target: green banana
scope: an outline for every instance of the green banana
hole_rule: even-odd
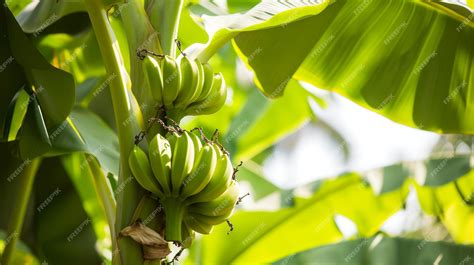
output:
[[[216,168],[213,175],[211,179],[204,189],[197,194],[190,197],[186,200],[188,204],[189,203],[204,202],[211,201],[217,198],[225,192],[229,187],[232,182],[233,167],[229,157],[225,153],[224,155],[218,146],[214,145],[214,147],[217,151],[216,152],[220,153],[220,157],[217,159]]]
[[[164,223],[160,215],[162,209],[160,204],[157,198],[150,197],[147,193],[141,199],[135,210],[135,211],[132,217],[132,221],[140,220],[143,224],[156,231],[160,231],[164,227]]]
[[[192,195],[199,193],[203,189],[204,189],[209,182],[215,170],[216,165],[217,161],[217,155],[215,150],[210,144],[206,144],[201,150],[197,156],[194,165],[193,169],[184,181],[182,185],[181,197],[186,198]]]
[[[153,138],[149,144],[149,155],[151,166],[155,177],[163,189],[164,195],[169,196],[171,193],[171,161],[172,153],[170,144],[167,139],[166,139],[159,134],[156,134]]]
[[[204,73],[204,78],[201,93],[197,99],[194,101],[196,102],[204,100],[210,95],[212,87],[214,76],[214,74],[212,66],[208,63],[207,63],[202,64],[202,65]]]
[[[206,223],[200,222],[190,215],[187,215],[184,219],[184,221],[188,227],[197,232],[203,234],[209,234],[211,233],[213,229],[213,225],[210,225]]]
[[[171,179],[172,195],[178,195],[182,184],[184,180],[190,173],[193,167],[195,159],[194,146],[192,139],[189,132],[185,131],[180,135],[173,133],[170,138],[176,138],[175,140],[171,140],[170,142],[172,149]]]
[[[199,78],[199,69],[196,63],[188,58],[189,57],[183,56],[180,62],[180,67],[182,78],[181,86],[177,97],[174,103],[175,108],[182,108],[187,106],[192,102],[191,100],[196,92],[198,84]]]
[[[212,216],[221,216],[226,217],[230,216],[238,199],[240,189],[237,182],[233,181],[231,185],[223,194],[213,201],[196,203],[188,206],[188,212],[193,213],[198,213],[203,215]]]
[[[177,133],[172,133],[168,134],[166,138],[168,141],[172,150],[172,154],[175,146],[176,146],[176,142],[178,138],[179,134],[178,136]]]
[[[135,178],[142,187],[156,195],[162,198],[163,194],[160,185],[154,176],[147,156],[145,152],[141,150],[138,146],[134,146],[134,147],[129,157],[129,164],[131,171]]]
[[[194,61],[197,66],[198,70],[198,79],[196,89],[191,100],[191,103],[197,101],[197,100],[201,95],[205,79],[205,71],[203,66],[197,59]]]
[[[239,187],[237,182],[232,179],[234,171],[230,158],[221,145],[211,142],[200,135],[188,131],[178,130],[172,130],[177,132],[169,133],[166,139],[157,133],[148,144],[148,155],[137,146],[135,146],[129,157],[129,164],[132,172],[143,187],[159,197],[159,203],[164,211],[164,222],[152,227],[150,231],[163,231],[157,229],[164,229],[164,237],[167,241],[180,242],[183,247],[190,247],[196,232],[203,234],[210,234],[214,226],[224,222],[231,215],[239,197]],[[133,217],[137,218],[137,210],[145,226],[155,216],[143,220],[143,215],[146,211],[155,214],[154,202],[150,201],[147,210],[143,207],[143,199]],[[152,254],[149,250],[148,254]]]
[[[217,73],[219,74],[214,74],[212,87],[211,92],[207,98],[201,101],[192,104],[186,109],[186,113],[192,115],[197,115],[210,114],[214,113],[220,109],[225,103],[227,96],[227,90],[225,82],[223,77],[221,73]]]
[[[143,71],[145,75],[149,85],[152,95],[154,99],[160,106],[163,105],[163,77],[161,71],[160,65],[155,59],[150,56],[146,56],[143,61]]]
[[[182,238],[181,243],[183,248],[189,248],[195,238],[195,234],[193,230],[187,226],[185,222],[183,222],[182,225]]]
[[[187,213],[201,223],[205,223],[211,225],[217,225],[222,223],[225,222],[228,217],[226,216],[208,216],[196,213]]]
[[[181,85],[182,79],[181,72],[180,68],[177,63],[173,58],[169,56],[165,56],[163,60],[163,82],[164,86],[163,93],[163,102],[166,107],[170,107],[178,96]]]
[[[191,132],[189,134],[192,139],[194,145],[195,153],[196,154],[198,154],[201,150],[202,146],[203,148],[201,140],[199,136]]]

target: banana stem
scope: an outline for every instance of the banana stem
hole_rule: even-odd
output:
[[[170,119],[175,122],[179,124],[181,120],[184,116],[184,111],[180,110],[169,110],[171,111],[167,111],[167,115],[168,119]]]
[[[215,36],[213,40],[209,42],[207,46],[201,51],[198,53],[197,57],[200,62],[208,62],[211,57],[215,54],[226,44],[230,41],[236,36],[239,34],[236,32],[229,32],[228,34],[224,34]]]
[[[135,181],[129,181],[131,174],[128,164],[128,156],[133,147],[134,134],[141,130],[135,117],[140,114],[136,111],[132,111],[132,101],[128,87],[129,81],[123,62],[118,44],[115,35],[108,19],[107,8],[102,1],[94,0],[83,0],[93,27],[99,46],[107,73],[112,78],[109,84],[117,127],[120,147],[120,172],[118,180],[118,185],[123,188],[117,195],[117,209],[115,223],[116,233],[129,224],[143,191]],[[124,237],[120,237],[118,241],[118,247],[120,255],[120,260],[113,256],[113,264],[139,264],[143,262],[141,249],[139,244],[135,243],[132,239]],[[111,235],[117,237],[119,235]]]
[[[17,198],[15,198],[14,202],[15,204],[13,208],[14,209],[9,223],[8,230],[8,234],[11,239],[6,246],[4,251],[2,255],[2,260],[1,264],[8,265],[12,264],[13,256],[16,246],[18,240],[20,236],[27,207],[34,181],[35,176],[38,168],[40,164],[40,159],[36,158],[24,169],[20,177],[19,189],[16,193]]]
[[[183,203],[175,198],[169,198],[160,202],[164,208],[166,224],[165,229],[165,239],[169,241],[181,242],[182,238],[182,224],[184,213],[185,208]]]
[[[176,47],[175,40],[178,34],[178,29],[180,18],[181,13],[183,6],[184,0],[164,0],[164,12],[161,14],[164,14],[163,23],[160,24],[160,39],[164,53],[169,55],[174,58],[176,55]]]

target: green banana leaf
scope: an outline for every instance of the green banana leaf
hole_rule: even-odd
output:
[[[34,123],[24,126],[31,129],[26,133],[24,138],[31,136],[30,139],[21,139],[28,142],[34,139],[40,140],[42,146],[50,144],[43,135],[48,128],[54,127],[62,123],[70,113],[73,105],[75,96],[74,87],[74,81],[71,75],[50,65],[36,49],[20,27],[12,14],[5,5],[1,5],[0,16],[1,25],[0,30],[0,35],[3,40],[0,41],[0,61],[2,61],[2,71],[0,71],[0,80],[2,80],[1,101],[2,106],[10,106],[10,108],[2,108],[0,115],[0,140],[15,140],[19,124],[22,124],[24,116]],[[18,106],[14,96],[22,90],[26,91],[29,95],[28,100],[23,96]],[[37,151],[23,156],[30,158],[37,156]],[[43,133],[39,135],[31,135],[34,131]],[[28,109],[26,116],[23,112]]]
[[[65,16],[76,12],[85,11],[85,8],[82,1],[33,1],[27,6],[18,14],[17,19],[22,28],[24,32],[31,33],[35,36],[38,35],[48,27],[54,23],[61,18]]]
[[[42,126],[40,117],[41,113],[38,106],[36,109],[38,117],[32,121],[28,121],[25,126],[36,122],[38,126],[32,127],[26,127],[23,131],[24,135],[28,132],[28,137],[24,140],[20,141],[20,152],[23,154],[29,154],[33,153],[42,154],[49,156],[61,155],[79,151],[84,151],[94,155],[99,160],[101,167],[108,172],[118,175],[119,165],[119,148],[118,139],[116,133],[101,120],[97,115],[86,109],[79,107],[75,107],[66,121],[65,121],[49,133],[44,126]],[[38,128],[42,128],[42,130],[37,132],[32,130]],[[43,144],[49,141],[49,145]],[[36,139],[40,135],[41,139]]]
[[[474,209],[473,205],[474,189],[474,170],[452,182],[441,186],[431,187],[416,185],[415,186],[420,204],[425,213],[438,216],[455,241],[459,243],[470,244],[474,244]]]
[[[243,166],[239,168],[237,176],[239,183],[246,182],[250,183],[251,187],[251,195],[255,201],[256,201],[276,192],[281,191],[281,189],[270,181],[264,177],[263,171],[263,167],[257,163],[251,160],[247,160]]]
[[[15,16],[19,14],[31,1],[32,0],[18,0],[16,1],[6,1],[6,3],[8,7],[12,12]]]
[[[266,264],[297,252],[341,240],[343,236],[336,225],[333,219],[336,213],[341,214],[351,219],[357,224],[360,234],[368,236],[374,234],[388,217],[401,208],[407,192],[405,187],[380,196],[375,195],[370,187],[364,184],[363,180],[357,175],[347,175],[338,179],[325,182],[310,198],[298,199],[294,207],[271,212],[237,212],[231,219],[235,229],[227,236],[228,227],[224,224],[217,226],[212,234],[201,239],[191,250],[190,256],[186,262],[190,264]]]
[[[13,255],[13,261],[12,259],[13,264],[21,264],[38,265],[40,264],[34,255],[32,254],[30,249],[21,241],[20,240],[17,244],[16,249]],[[16,235],[6,235],[5,231],[0,230],[0,259],[1,257],[6,245],[10,243],[12,236],[18,236]]]
[[[474,56],[474,23],[467,16],[466,8],[448,9],[430,1],[410,0],[383,1],[345,0],[317,4],[294,0],[290,1],[311,6],[292,8],[281,12],[257,13],[259,5],[242,15],[234,15],[240,19],[231,20],[229,16],[207,18],[208,24],[217,24],[212,22],[228,20],[224,29],[216,30],[212,40],[198,56],[205,58],[230,38],[234,38],[235,49],[255,72],[256,82],[268,97],[281,96],[290,78],[301,80],[321,88],[339,93],[367,108],[402,124],[436,132],[474,134],[473,81],[474,73],[472,63]],[[247,19],[248,15],[254,15],[255,19]],[[256,49],[261,51],[255,56]],[[312,7],[313,13],[307,12]]]
[[[379,192],[381,193],[388,192],[394,189],[398,189],[409,178],[415,178],[419,184],[426,187],[434,188],[449,184],[469,174],[472,170],[470,163],[470,155],[461,155],[451,156],[451,155],[443,158],[437,157],[430,158],[424,161],[409,161],[387,166],[386,167],[370,170],[364,173],[364,175],[369,176],[371,175],[380,178]]]
[[[470,161],[470,157],[466,155],[467,156],[456,156],[444,158],[431,159],[426,163],[427,169],[427,176],[425,180],[424,185],[431,186],[439,186],[453,181],[462,176],[466,175],[471,169]]]
[[[91,167],[91,163],[97,163],[92,161],[92,157],[86,157],[86,155],[82,153],[76,153],[61,157],[62,165],[69,176],[81,200],[82,206],[90,218],[97,240],[96,246],[97,246],[99,253],[109,252],[112,246],[110,230],[105,210],[100,202],[101,200],[97,193],[96,183],[94,183],[94,179],[101,177],[105,178],[105,176],[94,176]]]
[[[80,193],[76,190],[67,173],[62,165],[59,157],[44,158],[37,174],[30,211],[32,220],[31,225],[31,230],[24,230],[33,240],[32,244],[36,255],[41,262],[46,262],[50,265],[58,265],[69,264],[73,265],[90,264],[101,264],[102,260],[99,254],[96,246],[97,238],[94,232],[94,226],[93,221],[97,220],[88,212],[83,208],[84,204],[81,200]]]
[[[321,247],[289,256],[273,264],[290,265],[301,265],[308,264],[317,265],[340,264],[361,265],[378,264],[389,265],[408,264],[412,265],[433,264],[471,264],[474,253],[474,247],[470,246],[457,245],[445,242],[432,242],[425,240],[421,240],[398,238],[391,238],[380,235],[372,238],[364,238],[340,243]]]
[[[413,172],[402,163],[383,168],[378,176],[381,187],[377,189],[376,185],[368,185],[365,179],[355,175],[345,175],[332,180],[324,180],[306,185],[310,189],[316,189],[313,196],[309,198],[294,197],[293,191],[279,191],[282,197],[282,207],[293,206],[273,212],[238,211],[231,219],[235,229],[229,235],[225,234],[229,229],[225,224],[219,225],[211,235],[204,237],[192,247],[187,264],[225,264],[268,263],[305,249],[339,241],[344,238],[334,222],[334,216],[338,214],[348,218],[355,223],[360,236],[372,236],[378,232],[382,224],[405,204],[406,195],[410,187],[415,187],[423,211],[428,214],[438,216],[445,227],[456,242],[472,244],[474,240],[472,228],[474,223],[474,209],[471,204],[474,193],[474,171],[469,170],[462,176],[447,179],[443,184],[432,185],[432,182],[426,182],[422,185],[416,183]],[[458,162],[444,162],[443,171],[437,170],[437,175],[452,171],[459,175]],[[435,162],[417,163],[428,168],[427,164],[440,163],[436,157]],[[433,171],[425,170],[425,179],[429,179]],[[324,238],[328,241],[321,242]]]
[[[193,17],[192,13],[190,11],[188,7],[184,8],[180,17],[178,33],[180,33],[178,37],[182,44],[182,47],[185,48],[196,42],[203,43],[208,41],[208,36],[206,32],[203,27],[198,24]]]
[[[254,105],[254,107],[259,107],[260,110],[249,115],[248,111],[241,114],[247,118],[237,125],[236,129],[228,132],[228,134],[233,135],[237,134],[238,136],[235,156],[237,160],[245,160],[253,157],[272,145],[285,136],[297,130],[310,120],[312,113],[308,103],[310,94],[305,90],[296,82],[292,81],[289,85],[291,88],[285,96],[275,101],[266,104]],[[245,125],[245,121],[248,123],[247,128],[237,126]],[[247,119],[255,119],[252,122]],[[252,104],[250,101],[248,104]]]
[[[229,12],[231,13],[242,12],[247,10],[253,7],[259,3],[261,1],[259,0],[249,0],[245,1],[237,0],[227,0],[227,7]]]

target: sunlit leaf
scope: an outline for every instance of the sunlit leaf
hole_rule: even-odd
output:
[[[16,249],[13,255],[12,263],[15,264],[21,264],[38,265],[40,264],[29,248],[21,241],[17,241]],[[20,235],[15,234],[6,235],[5,231],[0,230],[0,260],[1,258],[4,250],[6,246],[7,245],[11,242],[12,238]]]
[[[455,241],[459,243],[467,243],[472,244],[474,241],[474,230],[472,230],[474,222],[474,209],[472,206],[472,200],[474,193],[474,170],[452,182],[436,187],[421,186],[416,185],[419,202],[425,212],[432,215],[437,215],[441,220]]]
[[[380,113],[397,122],[411,126],[441,132],[474,133],[474,123],[471,118],[474,114],[472,95],[473,83],[468,81],[473,78],[472,62],[474,54],[474,28],[468,18],[457,18],[461,14],[452,15],[448,12],[443,12],[421,1],[398,1],[382,2],[362,0],[358,1],[336,1],[319,14],[291,23],[286,26],[240,33],[235,39],[236,46],[242,56],[249,58],[256,49],[263,50],[248,63],[256,73],[257,82],[269,97],[281,96],[286,80],[290,77],[305,81],[321,88],[337,92],[372,110]]]
[[[61,18],[67,15],[75,12],[84,11],[85,9],[82,1],[38,1],[34,0],[16,17],[19,23],[24,31],[30,33],[39,34],[49,26]]]
[[[250,158],[271,146],[277,141],[283,137],[299,128],[310,119],[311,113],[308,103],[308,94],[297,82],[293,82],[289,85],[292,89],[283,98],[271,102],[264,111],[260,111],[259,115],[251,124],[247,130],[242,132],[236,131],[228,132],[241,134],[237,143],[237,150],[236,155],[237,159],[246,159]],[[249,119],[255,118],[250,115]],[[242,123],[250,121],[243,120]]]
[[[43,128],[43,130],[37,133],[32,130],[35,128],[26,127],[23,130],[22,140],[20,143],[21,152],[23,157],[29,157],[28,154],[35,154],[60,155],[80,151],[84,151],[94,155],[99,161],[102,167],[113,174],[118,175],[119,151],[117,135],[96,115],[90,111],[79,107],[74,108],[67,120],[52,130],[46,131],[45,127],[40,126],[41,119],[36,117],[42,113],[39,109],[31,107],[33,115],[32,121],[37,123],[37,128]],[[42,135],[42,139],[37,139],[38,135]],[[29,126],[29,122],[24,126]]]
[[[103,252],[111,249],[111,236],[109,232],[109,226],[106,215],[105,210],[100,202],[101,200],[98,195],[94,182],[94,174],[90,168],[90,163],[94,163],[96,162],[89,159],[82,153],[77,153],[70,155],[62,157],[62,163],[81,199],[83,208],[91,219],[95,234],[98,240],[98,245],[100,252]]]
[[[474,252],[474,248],[470,246],[465,246],[442,242],[431,242],[424,240],[420,240],[375,236],[377,237],[359,239],[321,247],[284,258],[274,264],[288,265],[305,264],[314,264],[314,260],[319,264],[349,264],[354,265],[377,264],[391,265],[406,264],[414,265],[431,264],[469,264],[472,260],[472,255]]]
[[[359,231],[362,235],[371,235],[376,232],[385,220],[403,205],[405,191],[399,190],[380,196],[374,195],[370,187],[365,186],[359,176],[349,175],[324,183],[309,199],[299,199],[294,207],[273,212],[238,212],[231,219],[235,229],[228,236],[225,232],[229,229],[225,224],[217,226],[212,234],[203,238],[201,242],[191,252],[190,263],[216,264],[259,264],[271,262],[291,254],[325,244],[341,240],[342,236],[333,219],[336,213],[342,214],[349,217],[358,225]],[[369,210],[371,215],[366,215]]]
[[[37,128],[36,131],[46,131],[43,129],[56,126],[65,120],[72,108],[74,101],[75,94],[74,89],[74,81],[71,75],[50,65],[36,49],[24,33],[7,7],[2,5],[0,15],[0,21],[2,21],[1,36],[4,39],[0,48],[1,52],[1,59],[7,58],[8,61],[2,63],[2,70],[0,73],[0,79],[7,89],[2,89],[2,100],[8,102],[4,105],[7,105],[18,90],[25,89],[30,95],[29,102],[35,101],[39,104],[31,108],[35,113],[29,111],[27,115],[33,115],[35,123],[29,125],[29,127],[38,125],[44,128]],[[0,113],[2,139],[9,136],[9,132],[4,131],[5,122],[6,118],[3,113]],[[42,154],[38,151],[26,155],[25,157],[34,158],[32,157]],[[43,136],[36,139],[47,139]],[[48,141],[41,143],[49,145]]]
[[[88,110],[76,107],[71,114],[70,118],[75,129],[75,133],[79,135],[84,141],[82,146],[71,146],[70,152],[83,150],[97,157],[102,167],[113,174],[118,175],[119,164],[119,150],[118,139],[114,131],[111,130],[99,117]],[[65,144],[64,140],[61,144]],[[58,142],[61,141],[58,137]]]
[[[262,171],[262,167],[256,163],[248,159],[242,167],[240,167],[237,176],[239,183],[246,182],[250,183],[252,191],[251,194],[254,199],[258,200],[280,190],[277,186],[270,181],[265,178]]]

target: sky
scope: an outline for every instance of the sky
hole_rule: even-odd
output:
[[[432,149],[441,137],[434,133],[408,127],[394,122],[376,113],[370,111],[333,92],[329,92],[304,84],[305,88],[326,100],[328,107],[324,109],[317,104],[311,104],[314,112],[319,119],[337,131],[343,139],[335,140],[327,130],[315,123],[308,123],[305,127],[284,139],[278,143],[274,153],[267,160],[264,166],[265,176],[282,188],[290,188],[310,182],[318,179],[334,177],[342,173],[350,171],[364,171],[410,160],[423,160],[429,157]],[[350,152],[348,160],[344,162],[344,148],[348,148]]]

